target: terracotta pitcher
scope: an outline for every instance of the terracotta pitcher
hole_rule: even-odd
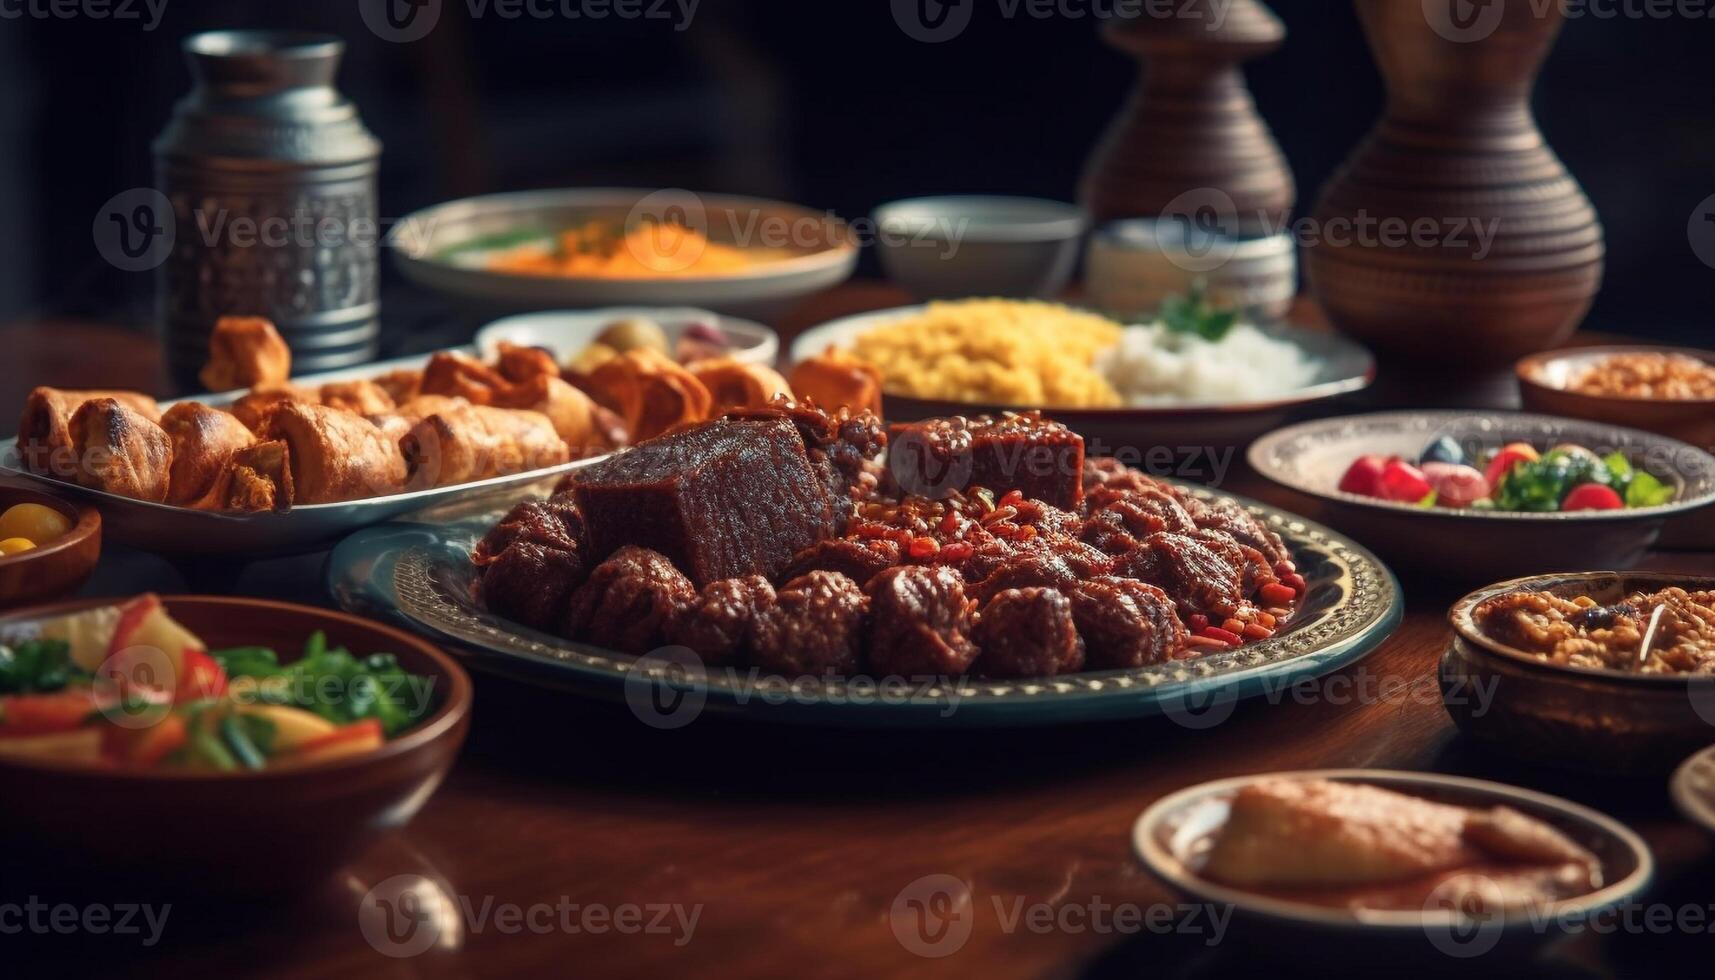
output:
[[[1356,0],[1356,8],[1387,85],[1389,102],[1381,122],[1325,188],[1314,212],[1316,237],[1304,251],[1310,286],[1335,325],[1386,354],[1483,369],[1559,344],[1576,329],[1600,284],[1604,253],[1602,230],[1592,205],[1537,129],[1529,103],[1535,77],[1564,20],[1561,7],[1548,4],[1539,17],[1534,4],[1443,0]]]

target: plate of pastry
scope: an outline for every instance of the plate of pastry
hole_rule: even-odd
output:
[[[1219,780],[1183,789],[1156,802],[1139,817],[1133,829],[1133,851],[1150,872],[1185,896],[1233,908],[1237,927],[1289,930],[1405,944],[1463,959],[1535,948],[1580,927],[1597,914],[1641,894],[1653,877],[1654,857],[1637,834],[1605,814],[1553,796],[1492,782],[1436,774],[1350,769],[1270,773]]]
[[[828,411],[784,399],[676,430],[575,470],[549,495],[499,509],[382,525],[354,534],[336,548],[329,563],[330,591],[349,609],[392,619],[464,648],[474,666],[648,706],[693,701],[709,710],[813,724],[911,726],[1043,724],[1167,713],[1195,725],[1230,711],[1232,701],[1349,664],[1378,645],[1400,621],[1400,591],[1390,572],[1360,546],[1320,526],[1250,501],[1148,476],[1108,458],[1086,458],[1082,438],[1037,414],[942,419],[885,427],[868,411]]]
[[[110,538],[163,553],[257,558],[322,548],[358,527],[444,503],[505,492],[561,474],[584,460],[729,407],[758,404],[786,390],[786,381],[772,370],[706,349],[689,364],[639,344],[586,369],[562,367],[551,353],[536,347],[498,342],[485,358],[457,349],[293,379],[289,350],[271,324],[260,318],[228,317],[216,327],[202,381],[214,394],[163,403],[139,392],[35,388],[26,400],[16,439],[0,442],[0,469],[100,506]]]

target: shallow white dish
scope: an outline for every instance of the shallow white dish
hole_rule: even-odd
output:
[[[648,319],[660,325],[673,344],[688,325],[700,322],[716,325],[731,340],[730,357],[745,363],[773,366],[779,352],[779,340],[774,331],[756,322],[689,307],[608,307],[603,309],[548,311],[515,315],[494,321],[477,332],[474,342],[483,359],[497,357],[500,342],[548,349],[562,364],[592,343],[605,327],[617,320],[632,318]]]
[[[1500,783],[1438,774],[1359,769],[1336,769],[1268,773],[1217,780],[1186,788],[1161,799],[1144,811],[1132,827],[1133,852],[1148,871],[1176,890],[1199,901],[1230,907],[1239,915],[1273,928],[1325,932],[1390,941],[1498,945],[1505,940],[1533,947],[1560,937],[1556,922],[1577,922],[1638,895],[1647,887],[1654,873],[1654,859],[1644,840],[1617,820],[1572,801]],[[1603,886],[1586,895],[1542,907],[1508,911],[1496,919],[1476,921],[1451,910],[1347,910],[1272,897],[1210,881],[1197,872],[1197,844],[1228,819],[1232,795],[1246,785],[1270,777],[1297,780],[1323,779],[1365,784],[1451,804],[1470,806],[1506,806],[1550,824],[1596,855],[1603,870]],[[1470,956],[1485,953],[1475,945],[1463,945]]]
[[[1690,756],[1673,774],[1670,786],[1671,794],[1676,806],[1684,817],[1715,835],[1715,745]]]

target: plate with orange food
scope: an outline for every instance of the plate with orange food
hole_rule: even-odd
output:
[[[27,396],[16,439],[0,442],[0,470],[99,508],[110,538],[166,554],[258,558],[317,550],[359,527],[414,511],[487,497],[553,478],[585,461],[678,425],[792,392],[788,380],[764,365],[743,361],[716,336],[676,352],[632,329],[601,333],[608,356],[599,363],[574,358],[563,364],[544,348],[497,342],[485,357],[461,349],[293,378],[289,350],[272,325],[262,318],[228,317],[216,326],[203,382],[218,393],[162,403],[140,392],[37,387]]]
[[[1083,438],[1040,414],[945,418],[887,428],[872,413],[779,403],[680,427],[568,474],[553,495],[453,520],[395,522],[357,532],[336,548],[329,561],[329,589],[347,609],[392,620],[458,645],[473,666],[551,688],[628,701],[646,724],[675,725],[691,720],[667,706],[686,704],[772,722],[855,727],[992,727],[1051,724],[1164,714],[1197,728],[1220,722],[1235,700],[1340,668],[1377,647],[1400,621],[1401,593],[1390,572],[1359,545],[1291,514],[1190,485],[1160,481],[1109,458],[1086,457]]]
[[[782,202],[731,195],[607,188],[527,191],[455,200],[420,211],[403,220],[395,237],[397,262],[407,278],[485,316],[536,310],[629,305],[702,307],[733,315],[764,315],[780,311],[795,299],[836,285],[852,275],[858,252],[844,223],[824,212]]]

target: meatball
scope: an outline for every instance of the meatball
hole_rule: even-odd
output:
[[[667,642],[694,650],[708,664],[726,664],[742,662],[752,649],[753,627],[756,619],[776,603],[776,591],[765,577],[753,575],[715,581],[706,586],[699,595],[680,609],[668,626],[666,636]]]
[[[995,677],[1044,677],[1081,670],[1085,660],[1085,645],[1077,631],[1071,602],[1063,592],[1049,588],[1007,589],[995,595],[983,608],[972,636],[981,650],[974,668],[980,673]]]
[[[1291,559],[1291,553],[1280,537],[1242,507],[1230,501],[1222,501],[1204,507],[1194,520],[1199,529],[1222,532],[1233,538],[1239,545],[1257,550],[1270,567]]]
[[[958,573],[941,566],[899,566],[875,575],[866,588],[871,600],[870,661],[872,672],[880,676],[945,677],[966,674],[979,651],[970,638],[975,603],[965,597],[964,582]]]
[[[782,580],[790,580],[816,570],[838,572],[851,578],[861,586],[878,572],[901,563],[901,550],[898,542],[888,539],[875,539],[864,541],[848,539],[830,539],[815,544],[796,555],[782,574]]]
[[[1234,615],[1246,605],[1244,586],[1248,561],[1236,543],[1224,535],[1203,532],[1196,536],[1167,533],[1154,534],[1143,540],[1138,548],[1120,559],[1114,573],[1157,585],[1172,598],[1182,618],[1201,613],[1212,620],[1221,620]]]
[[[968,591],[980,602],[988,602],[1004,591],[1029,588],[1050,589],[1068,592],[1078,584],[1080,577],[1077,571],[1062,557],[1050,551],[1014,553]]]
[[[635,546],[624,546],[593,570],[586,582],[571,594],[562,629],[568,637],[626,652],[641,653],[663,644],[667,627],[698,594],[688,578],[660,553]]]
[[[1122,529],[1139,540],[1153,533],[1168,532],[1190,534],[1197,530],[1196,523],[1177,498],[1165,490],[1151,487],[1126,492],[1118,495],[1091,509],[1091,521]]]
[[[1082,524],[1082,518],[1076,514],[1053,506],[1039,500],[1031,499],[1014,505],[1017,513],[1013,520],[1019,525],[1036,527],[1041,537],[1056,538],[1067,538],[1076,537]]]
[[[472,560],[478,565],[486,565],[499,557],[514,542],[529,542],[557,549],[581,553],[583,549],[584,520],[575,502],[569,495],[541,500],[526,501],[515,506],[484,536],[475,549]]]
[[[477,582],[477,597],[491,612],[535,629],[551,631],[556,625],[570,595],[584,581],[585,569],[582,557],[576,552],[521,539],[510,544],[487,564]]]
[[[815,674],[850,674],[858,671],[862,658],[863,624],[868,599],[852,578],[831,571],[814,571],[792,580],[779,589],[775,603],[757,614],[752,630],[752,659],[759,667],[790,677]]]
[[[1159,663],[1172,658],[1182,649],[1187,633],[1176,612],[1172,601],[1161,589],[1134,579],[1106,577],[1083,583],[1070,595],[1074,621],[1085,646],[1087,668],[1096,670],[1132,668]]]

